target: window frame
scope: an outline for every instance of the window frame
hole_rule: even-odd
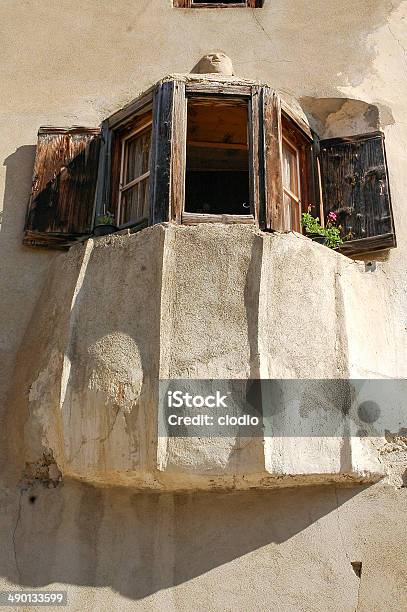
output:
[[[291,228],[291,222],[287,223],[285,219],[290,219],[291,208],[288,212],[283,202],[284,209],[283,213],[285,229],[288,231],[295,231],[298,233],[304,233],[301,224],[301,215],[311,209],[317,210],[319,216],[321,211],[319,198],[320,188],[318,175],[314,176],[317,171],[317,161],[315,157],[313,149],[314,145],[314,135],[308,127],[304,125],[301,119],[286,108],[283,107],[281,111],[282,119],[282,146],[284,141],[296,152],[296,160],[299,197],[292,193],[283,185],[283,201],[285,192],[292,199],[296,200],[299,205],[299,221],[300,225],[297,229]],[[282,153],[281,164],[284,162]]]
[[[231,3],[224,3],[220,0],[215,2],[208,2],[196,4],[193,0],[173,0],[173,6],[176,8],[201,9],[238,8],[262,8],[265,0],[245,0],[245,3],[241,2]]]
[[[139,118],[151,111],[154,115],[154,85],[142,95],[103,121],[101,128],[102,138],[102,143],[99,161],[99,166],[95,205],[95,218],[106,213],[107,211],[114,212],[117,231],[128,229],[135,232],[152,224],[151,204],[149,206],[148,220],[134,221],[119,225],[117,216],[118,206],[115,202],[116,194],[118,200],[121,176],[122,158],[122,141],[128,129],[129,134],[133,131],[131,127]],[[151,190],[152,156],[150,153],[150,163],[149,167],[150,177],[150,192]],[[154,123],[154,116],[151,121]]]

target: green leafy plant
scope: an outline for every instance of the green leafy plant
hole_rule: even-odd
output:
[[[324,244],[328,247],[334,249],[339,247],[343,242],[340,232],[342,227],[336,225],[337,217],[336,213],[332,212],[328,216],[327,223],[325,227],[321,225],[318,217],[314,217],[309,213],[303,213],[301,222],[306,232],[306,233],[319,235],[325,237]]]
[[[319,217],[314,217],[309,213],[302,213],[302,219],[301,223],[307,233],[312,234],[316,234],[323,235],[321,232],[323,229],[319,222]]]
[[[111,213],[107,211],[105,214],[101,215],[96,218],[96,224],[99,225],[114,225],[114,217]]]

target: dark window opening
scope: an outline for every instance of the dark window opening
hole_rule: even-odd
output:
[[[193,213],[213,214],[250,215],[248,132],[248,106],[246,101],[237,99],[193,98],[188,99],[187,132],[187,149],[185,211]]]

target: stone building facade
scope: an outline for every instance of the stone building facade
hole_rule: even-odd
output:
[[[245,439],[237,434],[219,438],[169,437],[158,430],[158,379],[385,380],[406,378],[406,231],[404,210],[406,122],[406,2],[364,0],[360,4],[271,0],[220,7],[166,0],[70,3],[57,7],[47,0],[38,3],[6,1],[2,5],[3,45],[1,108],[4,194],[0,236],[2,300],[1,355],[1,588],[68,590],[69,609],[132,610],[400,610],[406,607],[406,558],[403,543],[406,503],[407,446],[402,411],[381,437],[344,428],[345,419],[330,435],[314,434],[327,414],[314,406],[300,413],[314,433],[303,437],[300,430]],[[362,138],[378,155],[364,172],[364,185],[378,184],[375,223],[340,252],[314,242],[281,212],[284,202],[313,204],[320,216],[330,205],[325,149]],[[200,150],[210,150],[217,171],[232,171],[224,201],[240,186],[243,210],[214,210],[199,198],[205,185],[193,176],[204,164]],[[199,118],[211,116],[208,99],[227,124],[248,113],[247,141],[234,143],[229,134],[216,149],[199,134]],[[109,210],[117,178],[116,231],[100,238],[65,223],[80,200],[91,223]],[[138,147],[152,121],[151,164],[132,173],[114,160],[117,134],[123,154],[135,133]],[[306,165],[298,153],[298,194],[274,170],[284,158],[289,129],[297,133],[294,150],[309,151]],[[87,139],[99,138],[93,183],[87,145],[66,162],[55,161],[64,142],[74,149],[84,132]],[[148,180],[150,189],[137,200],[150,211],[146,226],[134,223],[126,192]],[[79,157],[82,192],[73,198],[69,181]],[[56,220],[55,207],[66,205],[74,206]],[[247,193],[238,176],[246,162]]]

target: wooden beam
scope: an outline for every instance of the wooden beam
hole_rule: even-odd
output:
[[[251,96],[251,85],[237,85],[216,81],[205,82],[199,81],[191,81],[186,83],[186,93],[189,94],[197,94],[195,93],[213,95],[224,94],[230,96],[247,97]]]
[[[249,119],[248,123],[249,127],[249,178],[250,200],[251,211],[256,221],[257,227],[265,229],[264,198],[260,192],[260,175],[261,171],[260,164],[262,157],[260,149],[260,132],[259,105],[261,97],[261,87],[257,86],[252,88],[252,94],[249,106]]]
[[[139,97],[128,104],[127,105],[110,116],[107,120],[109,128],[113,128],[115,129],[119,127],[121,123],[125,122],[133,116],[136,116],[140,110],[144,114],[148,109],[148,104],[152,102],[153,98],[154,88],[150,88],[150,89]]]
[[[264,167],[265,214],[266,218],[265,223],[266,229],[280,231],[286,230],[284,217],[282,171],[282,132],[280,99],[277,93],[267,87],[262,89],[263,97],[262,112],[263,110]]]
[[[171,171],[170,178],[171,182],[170,203],[170,218],[177,223],[181,223],[182,210],[184,206],[185,194],[186,149],[187,129],[187,109],[185,93],[185,84],[179,81],[175,81],[173,91],[172,129],[171,134]]]
[[[151,167],[150,184],[150,215],[151,223],[154,224],[169,221],[170,201],[171,159],[172,118],[173,104],[174,81],[168,81],[158,85],[154,93],[152,135],[150,169]]]
[[[182,223],[188,225],[193,225],[201,223],[211,223],[234,224],[254,224],[254,219],[253,215],[240,215],[232,214],[234,215],[222,214],[212,214],[198,213],[182,212]]]
[[[212,142],[196,141],[192,141],[188,141],[188,145],[192,146],[205,148],[222,149],[230,149],[247,150],[248,148],[247,144],[237,143]]]

